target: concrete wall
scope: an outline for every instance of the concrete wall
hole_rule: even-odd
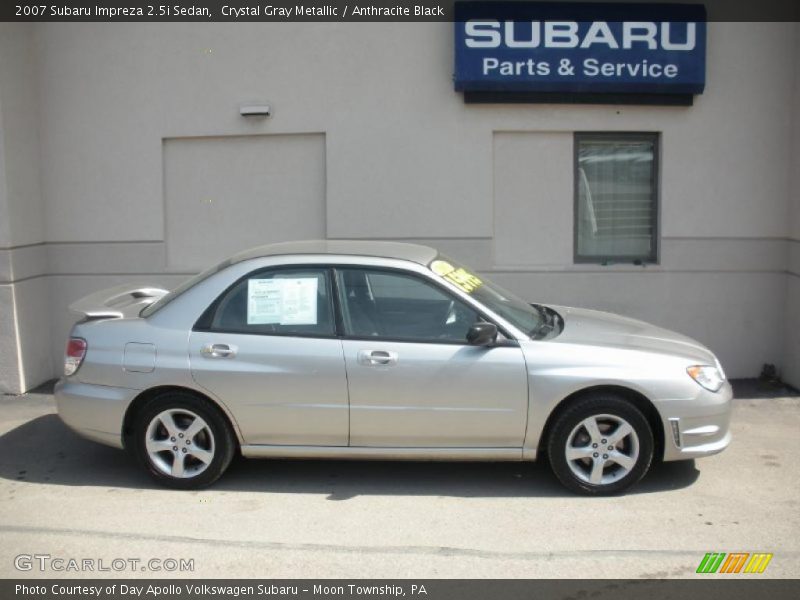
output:
[[[47,307],[48,281],[43,275],[44,208],[40,185],[41,170],[39,125],[40,109],[36,77],[37,59],[32,24],[0,24],[0,391],[17,391],[30,388],[51,377],[53,373],[50,344],[50,312]]]
[[[167,268],[175,270],[201,270],[246,247],[261,245],[264,239],[287,241],[294,239],[316,239],[325,237],[325,136],[321,134],[260,135],[233,137],[166,139],[163,151],[164,165],[165,239],[167,243]]]
[[[48,348],[56,374],[69,324],[66,304],[90,291],[132,279],[172,285],[219,255],[258,243],[303,237],[403,239],[433,244],[533,300],[608,309],[643,318],[694,336],[716,351],[731,376],[756,376],[764,362],[776,363],[790,375],[797,353],[797,335],[787,330],[785,319],[797,290],[797,276],[787,275],[787,256],[798,254],[798,216],[789,232],[790,196],[797,202],[790,151],[798,136],[790,127],[798,103],[791,71],[796,68],[798,30],[795,24],[709,23],[708,88],[692,107],[521,105],[466,105],[452,87],[452,24],[67,24],[14,26],[14,39],[32,65],[18,71],[36,114],[29,126],[38,133],[38,181],[33,204],[5,221],[21,229],[15,241],[5,236],[0,247],[46,242],[34,247],[6,250],[39,287],[16,284],[17,274],[0,281],[0,307],[16,306],[2,295],[7,288],[25,295],[25,308],[44,301],[52,335],[34,319],[17,337]],[[661,262],[656,266],[572,264],[572,132],[608,130],[661,132]],[[266,100],[274,110],[270,119],[245,119],[238,114],[239,104]],[[0,75],[0,103],[5,81]]]
[[[782,377],[800,389],[800,189],[795,182],[790,191],[790,204],[788,212],[789,232],[789,246],[787,270],[786,319],[786,329],[783,370]],[[791,155],[792,161],[790,172],[795,179],[800,171],[800,114],[795,110],[792,126],[793,137]],[[800,104],[800,23],[795,24],[796,37],[794,71],[794,94],[793,105],[796,109]]]

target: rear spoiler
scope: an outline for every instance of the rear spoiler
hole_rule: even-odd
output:
[[[69,305],[70,312],[92,319],[121,318],[125,317],[125,310],[137,305],[140,309],[154,302],[169,292],[161,288],[149,287],[136,287],[129,284],[123,284],[118,286],[99,291],[89,295]]]

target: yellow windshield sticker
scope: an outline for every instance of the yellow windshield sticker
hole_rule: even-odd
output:
[[[436,260],[431,263],[430,268],[434,273],[442,277],[456,269],[448,262],[441,260]]]
[[[433,272],[468,293],[472,293],[476,289],[482,285],[481,279],[460,267],[456,268],[448,262],[441,260],[437,260],[431,263],[430,268]]]

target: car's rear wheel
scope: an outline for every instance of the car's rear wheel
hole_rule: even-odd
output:
[[[638,408],[623,398],[609,394],[597,394],[580,399],[566,409],[557,419],[552,427],[548,445],[548,453],[552,470],[563,485],[575,492],[588,495],[606,495],[621,492],[640,480],[647,472],[653,459],[654,447],[653,433],[646,418]]]
[[[231,462],[235,447],[233,435],[227,421],[211,403],[188,393],[172,392],[153,398],[138,414],[134,427],[134,450],[140,462],[157,481],[167,486],[180,489],[196,489],[210,485],[222,475]]]

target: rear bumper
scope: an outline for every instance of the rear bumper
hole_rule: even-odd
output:
[[[659,408],[664,422],[664,461],[684,460],[709,456],[723,451],[731,443],[730,421],[733,395],[731,386],[727,381],[718,393],[703,390],[692,401],[664,401]]]
[[[64,423],[78,434],[88,439],[107,445],[119,448],[123,448],[122,427],[125,413],[131,402],[140,391],[131,389],[80,383],[61,378],[56,385],[54,393],[59,416]]]

